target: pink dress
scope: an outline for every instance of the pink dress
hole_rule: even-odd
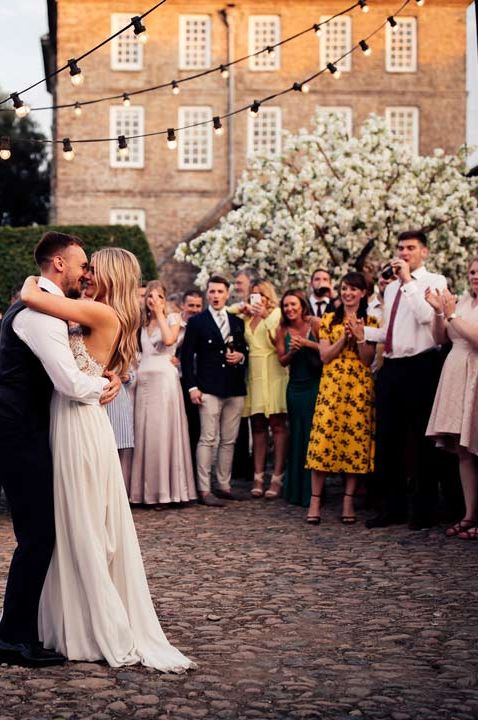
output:
[[[426,434],[434,438],[438,446],[455,452],[460,445],[478,456],[478,347],[460,336],[454,328],[453,322],[449,322],[447,330],[450,339],[454,344],[444,363]],[[478,307],[472,308],[472,298],[468,294],[459,301],[456,311],[458,316],[478,325]]]

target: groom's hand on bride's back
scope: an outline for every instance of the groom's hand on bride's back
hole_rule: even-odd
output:
[[[111,402],[118,394],[121,388],[122,382],[119,375],[111,371],[105,371],[104,375],[110,382],[106,385],[100,398],[100,404],[107,404]]]

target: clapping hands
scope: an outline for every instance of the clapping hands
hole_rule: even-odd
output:
[[[447,288],[442,291],[437,289],[433,290],[430,288],[425,289],[425,299],[438,315],[442,314],[447,318],[456,311],[457,297],[450,292]]]
[[[364,342],[364,332],[365,324],[363,319],[355,317],[357,315],[351,315],[346,318],[345,325],[345,337],[359,342]]]

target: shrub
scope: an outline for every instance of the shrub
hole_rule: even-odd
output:
[[[84,243],[87,255],[103,247],[112,246],[122,247],[134,253],[137,257],[142,269],[144,282],[157,278],[156,264],[146,238],[142,230],[135,226],[34,226],[22,228],[0,227],[0,309],[5,310],[9,303],[12,290],[22,284],[25,276],[39,273],[33,259],[33,250],[35,245],[45,232],[51,230],[61,232],[80,237]]]

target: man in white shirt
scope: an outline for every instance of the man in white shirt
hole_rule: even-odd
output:
[[[427,288],[442,290],[446,288],[445,276],[426,271],[424,263],[428,255],[427,238],[421,230],[401,233],[398,239],[398,256],[391,264],[397,278],[386,287],[384,298],[384,321],[381,328],[365,328],[365,339],[369,342],[384,343],[383,366],[377,376],[376,398],[376,468],[378,484],[383,494],[383,509],[378,515],[367,522],[367,527],[372,528],[404,523],[408,519],[411,530],[432,526],[437,499],[439,456],[430,439],[424,437],[441,369],[441,357],[433,337],[432,328],[434,311],[425,300],[424,293]],[[407,478],[412,480],[410,507],[408,507]]]
[[[49,445],[49,407],[53,387],[73,400],[88,404],[111,401],[119,391],[122,383],[117,375],[112,379],[92,377],[82,373],[77,366],[69,347],[67,324],[61,320],[26,308],[20,300],[8,309],[3,320],[0,338],[0,455],[2,459],[2,485],[9,503],[17,545],[10,567],[0,624],[0,662],[36,667],[59,664],[65,660],[61,655],[44,650],[38,640],[38,604],[55,542],[52,460]],[[79,239],[60,233],[47,233],[35,248],[35,258],[43,273],[38,284],[44,291],[72,297],[79,295],[81,283],[88,269],[88,261]]]
[[[312,272],[310,284],[311,284],[312,293],[309,297],[309,303],[315,316],[321,317],[327,312],[334,310],[334,302],[337,298],[337,294],[334,290],[332,285],[330,273],[325,268],[318,268]]]

